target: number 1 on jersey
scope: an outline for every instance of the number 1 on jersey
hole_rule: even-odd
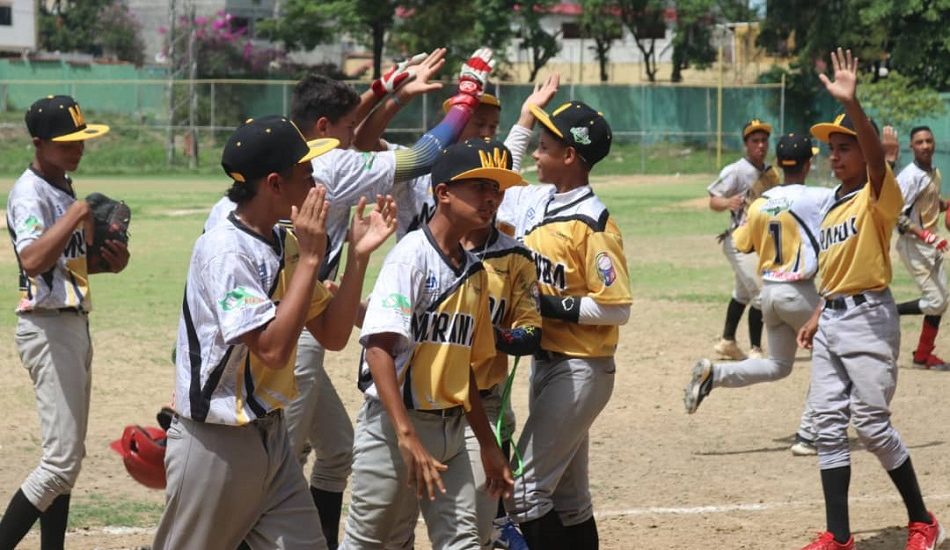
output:
[[[782,265],[782,256],[781,223],[778,221],[771,221],[769,225],[768,229],[774,243],[775,253],[774,263],[778,266]]]

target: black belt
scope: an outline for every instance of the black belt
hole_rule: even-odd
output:
[[[867,302],[867,297],[863,294],[855,294],[857,295],[834,298],[825,300],[824,309],[837,310],[845,310],[850,308],[859,306]]]
[[[546,350],[540,349],[534,353],[534,358],[538,360],[547,361],[554,361],[564,357],[566,357],[566,355],[558,352],[554,352]]]
[[[443,409],[413,409],[419,412],[438,416],[445,418],[461,416],[464,412],[464,408],[460,406]]]

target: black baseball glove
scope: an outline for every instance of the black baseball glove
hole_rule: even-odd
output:
[[[103,258],[101,253],[106,241],[118,241],[127,244],[129,239],[128,231],[131,215],[128,205],[121,201],[116,201],[100,193],[92,193],[85,198],[91,209],[94,221],[93,242],[87,252],[87,263],[90,269],[96,268],[100,271],[110,271],[112,266]]]

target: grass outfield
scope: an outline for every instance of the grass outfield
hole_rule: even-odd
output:
[[[216,177],[115,177],[77,178],[77,193],[82,196],[95,190],[126,201],[132,208],[131,264],[122,275],[103,274],[92,278],[94,309],[92,325],[97,348],[104,351],[96,359],[129,363],[140,369],[161,368],[172,376],[168,363],[177,327],[182,290],[193,241],[199,234],[208,210],[227,186],[227,180]],[[704,188],[712,176],[681,177],[609,177],[596,180],[595,188],[609,208],[623,232],[635,300],[661,301],[674,313],[684,304],[697,303],[725,309],[731,287],[731,276],[714,237],[727,223],[726,216],[708,211]],[[101,493],[91,476],[80,481],[81,489],[73,500],[70,529],[82,529],[103,526],[154,527],[162,510],[155,494],[147,501]],[[7,241],[0,255],[0,292],[7,315],[0,315],[2,337],[12,342],[17,275],[15,258]],[[136,410],[124,404],[122,395],[129,391],[125,388],[93,392],[93,409],[107,408],[119,423],[126,423],[158,404],[138,402]],[[917,295],[911,280],[898,261],[894,268],[894,290],[899,302]],[[33,411],[33,396],[28,392],[0,393],[10,406]],[[38,441],[35,435],[33,441],[6,447],[3,452],[17,451],[33,458]],[[20,379],[25,377],[13,352],[6,356],[4,368]],[[365,288],[371,287],[384,254],[375,254]],[[916,336],[919,319],[905,320],[904,334]],[[0,198],[5,202],[13,178],[5,178],[0,186]],[[715,327],[698,327],[686,318],[684,330],[715,332]],[[628,328],[623,337],[649,340],[653,334],[634,334]]]

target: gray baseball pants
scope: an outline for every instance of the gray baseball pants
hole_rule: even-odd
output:
[[[76,311],[37,310],[19,315],[15,338],[18,353],[33,382],[40,424],[43,453],[39,464],[27,477],[20,488],[29,501],[40,511],[45,511],[58,495],[70,493],[77,479],[85,453],[85,439],[87,430],[91,389],[91,374],[92,351],[87,314]]]
[[[615,364],[612,357],[580,358],[548,353],[545,359],[535,358],[532,366],[528,416],[518,443],[525,465],[523,476],[516,479],[512,498],[506,501],[506,508],[515,522],[522,523],[540,518],[553,509],[565,526],[579,525],[592,517],[593,508],[589,485],[589,429],[609,400],[614,386]]]
[[[167,432],[166,473],[166,506],[156,534],[152,549],[234,550],[244,540],[253,550],[290,549],[326,549],[318,514],[296,458],[291,452],[282,413],[278,411],[263,418],[242,426],[202,423],[177,416]]]
[[[761,307],[760,291],[761,287],[761,281],[758,271],[758,256],[754,253],[743,253],[736,250],[731,234],[723,239],[722,249],[734,273],[734,286],[732,297],[738,302],[745,305],[750,305],[757,309]]]
[[[814,411],[820,469],[831,469],[850,465],[850,454],[847,433],[849,422],[854,426],[860,440],[869,451],[875,454],[884,468],[889,471],[901,465],[908,458],[908,451],[899,434],[891,425],[889,404],[896,388],[900,330],[896,307],[889,289],[862,293],[867,302],[855,304],[853,296],[845,298],[846,309],[824,309],[813,343],[812,381],[809,402]]]
[[[895,246],[901,259],[921,291],[920,308],[925,315],[943,315],[948,305],[948,295],[947,276],[943,261],[943,254],[931,245],[922,242],[914,236],[906,234],[899,237]]]
[[[776,282],[764,281],[761,294],[763,318],[767,331],[769,357],[761,359],[748,359],[738,362],[728,362],[716,364],[713,370],[713,387],[743,387],[758,383],[774,381],[787,377],[791,373],[797,349],[797,332],[811,318],[820,299],[815,288],[814,281],[810,279],[796,282]],[[801,417],[798,435],[810,441],[815,439],[813,412],[808,405],[806,392],[806,402]]]

